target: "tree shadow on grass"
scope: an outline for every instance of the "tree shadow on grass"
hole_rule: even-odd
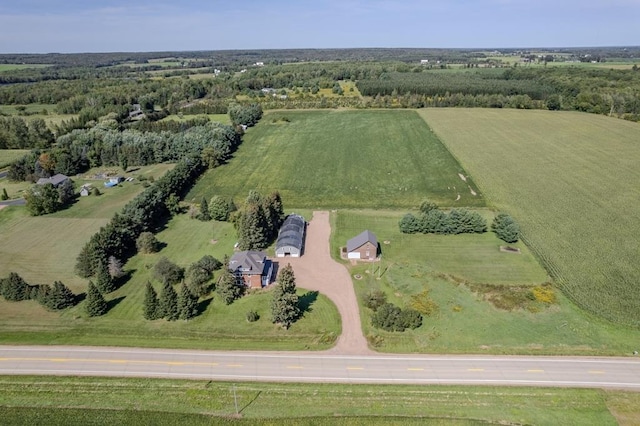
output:
[[[197,308],[197,316],[198,316],[204,313],[213,300],[213,297],[209,297],[208,299],[203,300],[198,303]]]
[[[107,312],[111,311],[114,308],[123,300],[127,297],[125,296],[120,296],[122,297],[115,298],[111,300],[107,301],[107,308],[108,306]]]
[[[121,275],[121,276],[114,279],[114,282],[116,290],[120,288],[130,280],[130,279],[136,271],[136,269],[131,269],[126,271]]]
[[[311,306],[317,299],[319,292],[317,291],[309,291],[303,295],[299,298],[298,305],[300,312],[301,317],[308,312],[312,312],[313,310]]]

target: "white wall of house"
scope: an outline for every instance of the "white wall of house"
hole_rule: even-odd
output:
[[[349,252],[348,255],[348,259],[360,259],[360,253],[358,252]]]

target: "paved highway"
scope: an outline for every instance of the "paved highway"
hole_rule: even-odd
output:
[[[463,384],[611,388],[640,390],[640,358],[529,357],[507,356],[456,356],[400,355],[344,356],[319,353],[221,352],[155,349],[82,347],[0,346],[0,375],[67,375],[133,377],[152,377],[232,381],[261,381],[406,384]]]

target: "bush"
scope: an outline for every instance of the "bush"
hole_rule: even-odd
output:
[[[150,232],[142,232],[136,241],[136,245],[138,252],[143,253],[153,253],[157,252],[159,247],[159,243],[154,234]]]
[[[163,283],[167,283],[171,285],[175,284],[179,282],[183,279],[184,275],[184,269],[180,267],[166,258],[167,257],[162,257],[154,267],[154,276]]]
[[[256,322],[260,318],[259,314],[255,311],[251,310],[252,311],[248,311],[246,315],[246,318],[248,322]]]
[[[385,303],[375,312],[371,319],[374,327],[389,331],[397,331],[401,332],[406,330],[407,328],[414,329],[422,325],[422,315],[417,311],[413,309],[406,309],[404,310],[390,303]]]
[[[374,311],[375,313],[380,306],[384,305],[387,301],[387,296],[383,291],[379,290],[373,290],[364,295],[363,302],[364,306]]]
[[[491,225],[491,230],[495,233],[497,237],[504,241],[508,243],[516,243],[519,239],[520,229],[518,224],[514,221],[512,217],[505,213],[499,213],[494,219]]]
[[[415,329],[421,326],[423,317],[422,317],[421,313],[414,309],[405,309],[401,311],[399,321],[402,327],[410,329]]]

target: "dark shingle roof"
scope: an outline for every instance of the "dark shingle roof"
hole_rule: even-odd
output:
[[[49,178],[40,178],[37,182],[38,185],[43,185],[49,183],[56,187],[68,179],[70,179],[65,175],[61,174],[57,174]]]
[[[266,259],[266,253],[259,251],[241,251],[234,254],[230,259],[228,267],[233,272],[239,272],[243,275],[262,275],[267,264]]]
[[[378,242],[376,237],[373,233],[368,230],[364,230],[361,234],[347,241],[347,251],[349,252],[353,251],[357,249],[366,243],[370,242],[376,247],[378,246]]]

